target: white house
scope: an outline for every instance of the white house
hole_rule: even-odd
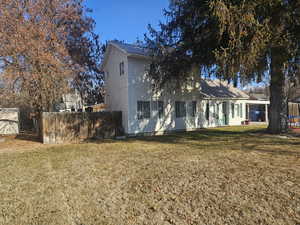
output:
[[[58,104],[55,105],[56,110],[60,112],[64,112],[69,111],[69,112],[73,111],[76,112],[79,110],[84,110],[84,102],[79,93],[77,90],[74,90],[74,91],[64,95],[63,96]]]
[[[249,97],[247,94],[225,82],[218,80],[203,80],[198,77],[191,78],[193,85],[184,85],[179,88],[170,88],[157,92],[153,91],[152,84],[147,74],[147,67],[150,62],[146,51],[142,48],[132,45],[116,42],[109,42],[101,69],[105,72],[105,103],[110,111],[122,111],[124,132],[128,135],[134,135],[144,133],[161,133],[178,130],[193,130],[201,128],[231,125],[241,125],[246,119],[246,104]]]

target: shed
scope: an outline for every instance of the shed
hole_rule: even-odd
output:
[[[0,108],[0,135],[14,135],[19,134],[19,109],[15,108]]]

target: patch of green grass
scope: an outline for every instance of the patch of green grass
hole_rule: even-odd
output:
[[[63,145],[31,151],[5,152],[0,154],[0,224],[80,224],[84,225],[109,224],[300,224],[300,140],[296,138],[284,138],[264,134],[264,127],[228,127],[226,128],[208,129],[195,132],[173,134],[165,136],[133,138],[122,141],[112,141],[94,142],[75,145]]]

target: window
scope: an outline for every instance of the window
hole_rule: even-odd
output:
[[[232,118],[236,117],[235,116],[235,105],[233,102],[231,105]]]
[[[176,101],[175,104],[176,118],[186,117],[186,104],[187,103],[183,102]]]
[[[189,103],[189,109],[188,113],[189,111],[189,116],[191,117],[195,117],[197,112],[197,102],[195,101],[193,101]]]
[[[158,116],[160,119],[164,117],[164,105],[163,101],[158,101]]]
[[[213,114],[215,117],[216,111],[216,104],[214,103],[212,103],[213,109]]]
[[[107,71],[108,72],[103,72],[103,77],[104,81],[107,81],[109,76],[109,72]]]
[[[208,101],[206,104],[206,120],[209,121],[210,115],[209,105],[210,105]]]
[[[240,103],[240,117],[243,118],[243,105],[244,104]]]
[[[137,104],[137,110],[138,118],[139,120],[144,119],[149,119],[150,117],[150,102],[148,101],[138,101]]]
[[[217,104],[216,107],[216,119],[219,120],[220,108],[220,104]]]
[[[125,72],[124,67],[124,62],[121,62],[119,65],[120,73],[120,77],[122,74],[123,76]]]
[[[236,104],[236,107],[237,117],[240,117],[240,113],[239,104]]]
[[[164,114],[164,105],[163,101],[153,101],[152,104],[152,111],[154,112],[158,112],[158,118],[163,118]]]

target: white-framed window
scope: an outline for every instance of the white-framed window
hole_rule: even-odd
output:
[[[124,62],[122,62],[119,64],[120,76],[121,76],[125,74],[124,66]]]
[[[137,104],[137,115],[139,120],[145,119],[149,119],[150,117],[150,101],[138,101]]]
[[[235,116],[235,104],[233,103],[231,104],[231,108],[232,118],[236,117]]]
[[[218,104],[220,103],[216,104],[216,119],[219,120],[220,108],[220,104]]]
[[[193,102],[189,102],[189,105],[188,109],[189,107],[188,111],[188,115],[191,117],[195,117],[197,112],[197,101],[191,101]]]
[[[239,104],[234,105],[236,106],[237,117],[240,117],[240,113]]]
[[[176,101],[175,104],[175,110],[176,118],[179,118],[186,117],[186,103],[182,101]]]
[[[210,117],[210,105],[209,100],[206,104],[206,108],[205,115],[206,120],[209,121]]]
[[[240,117],[243,118],[243,105],[244,104],[240,103]]]
[[[160,119],[164,117],[164,102],[162,101],[153,101],[152,104],[152,111],[156,113],[157,113],[158,117],[159,119],[160,117]]]
[[[218,113],[218,104],[214,102],[212,103],[213,113],[213,118],[216,119],[217,119]]]

